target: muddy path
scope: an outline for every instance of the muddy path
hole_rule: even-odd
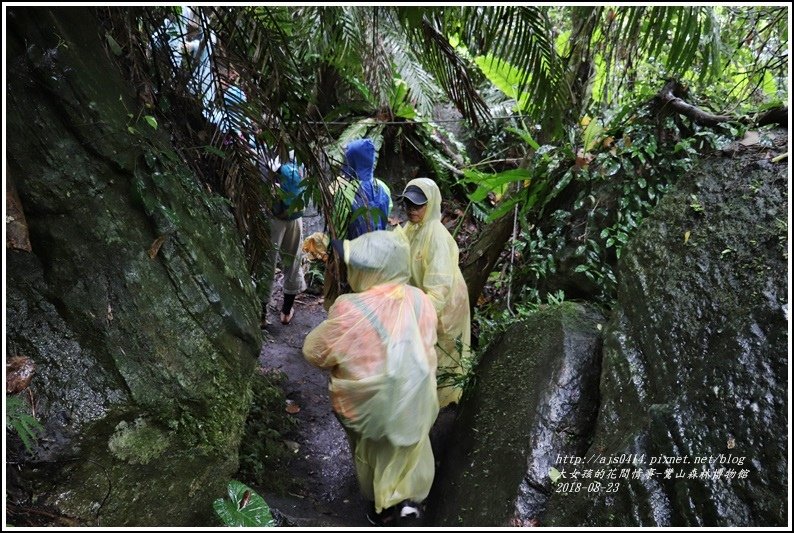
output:
[[[296,429],[285,444],[293,453],[286,472],[278,473],[294,479],[293,488],[286,494],[279,494],[263,489],[262,495],[284,524],[296,526],[369,526],[366,516],[368,502],[360,495],[348,442],[344,431],[332,412],[328,391],[328,372],[314,367],[305,361],[302,352],[303,343],[307,334],[327,317],[321,296],[311,293],[310,275],[306,275],[310,290],[296,296],[294,317],[289,325],[281,325],[279,316],[282,300],[282,275],[277,270],[267,314],[268,323],[263,330],[264,343],[258,359],[263,370],[281,372],[286,376],[281,385],[288,402],[287,408],[296,422]],[[322,218],[316,210],[309,208],[303,219],[304,237],[322,229]],[[304,271],[308,272],[309,265],[304,261]]]

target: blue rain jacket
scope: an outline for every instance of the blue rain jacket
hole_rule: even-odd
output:
[[[359,215],[348,224],[347,238],[352,239],[367,232],[386,229],[391,205],[391,198],[388,190],[380,180],[375,179],[373,175],[375,163],[375,147],[371,139],[367,138],[353,141],[348,146],[345,153],[346,162],[342,169],[347,177],[359,181],[351,206],[351,212],[355,212],[362,207],[372,210],[367,213]],[[379,214],[376,210],[380,210]]]

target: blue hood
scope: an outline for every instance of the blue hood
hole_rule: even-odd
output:
[[[373,177],[376,151],[373,141],[367,138],[350,142],[347,147],[345,153],[346,162],[342,170],[351,179],[358,181],[351,207],[351,212],[355,213],[361,208],[367,209],[367,213],[359,215],[349,223],[347,230],[347,239],[352,239],[369,231],[386,229],[390,208],[390,197],[383,183]]]
[[[353,141],[349,144],[345,152],[345,156],[346,162],[342,170],[349,176],[355,178],[363,182],[369,182],[373,180],[373,176],[375,161],[375,147],[371,139],[366,138]]]

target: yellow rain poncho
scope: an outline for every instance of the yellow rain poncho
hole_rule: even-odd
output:
[[[411,247],[411,284],[421,289],[430,297],[438,316],[438,344],[437,348],[439,385],[438,393],[440,407],[459,401],[463,388],[453,385],[451,377],[463,375],[470,356],[470,341],[471,333],[468,291],[458,264],[459,250],[456,242],[441,221],[441,193],[435,182],[427,178],[416,178],[405,186],[417,185],[428,199],[427,206],[423,219],[417,223],[408,222],[403,228]]]
[[[377,512],[406,500],[421,502],[428,495],[434,476],[434,461],[429,438],[429,431],[438,413],[436,386],[436,313],[429,299],[421,290],[408,285],[409,245],[400,234],[376,230],[344,243],[344,260],[348,268],[348,279],[355,293],[341,295],[331,307],[327,319],[308,334],[303,347],[304,356],[314,366],[332,369],[329,388],[333,408],[348,433],[360,486],[364,496],[375,502]]]

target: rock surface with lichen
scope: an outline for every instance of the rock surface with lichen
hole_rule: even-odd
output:
[[[31,252],[16,250],[7,252],[7,340],[14,353],[34,360],[37,370],[26,392],[45,428],[30,452],[11,439],[6,459],[18,463],[7,479],[9,507],[19,514],[35,508],[68,524],[115,526],[190,526],[214,524],[212,501],[224,495],[237,466],[237,451],[250,401],[250,380],[261,343],[258,304],[228,202],[203,190],[172,149],[167,133],[142,121],[133,93],[103,49],[91,9],[9,8],[7,60],[15,75],[7,80],[7,162],[28,224]]]

